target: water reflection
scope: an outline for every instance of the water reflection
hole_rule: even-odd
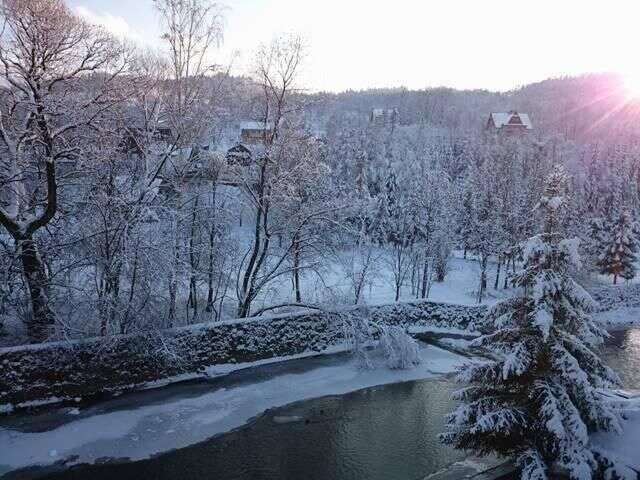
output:
[[[448,382],[432,380],[397,384],[363,390],[349,394],[312,400],[269,412],[249,426],[197,445],[162,455],[154,459],[127,464],[85,467],[46,477],[53,479],[204,479],[228,480],[249,479],[330,479],[343,480],[358,479],[379,480],[420,478],[465,457],[462,453],[440,444],[436,435],[443,430],[444,416],[451,408],[450,395],[455,386]]]
[[[437,441],[437,434],[443,430],[444,416],[453,407],[449,396],[456,385],[444,380],[429,380],[376,387],[344,395],[306,401],[271,411],[245,427],[190,447],[161,455],[153,459],[131,463],[80,467],[44,478],[64,480],[79,479],[103,480],[122,479],[203,479],[230,480],[295,479],[376,480],[421,478],[463,458],[464,454],[442,445]],[[620,374],[625,388],[640,389],[640,329],[613,333],[602,350],[603,359]],[[23,474],[17,478],[36,478]]]
[[[611,332],[611,338],[607,340],[602,354],[606,363],[616,371],[620,375],[624,388],[631,389],[640,389],[640,329],[627,330]]]

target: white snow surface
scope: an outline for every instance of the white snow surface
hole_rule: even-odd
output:
[[[611,432],[603,433],[597,433],[591,436],[590,441],[600,449],[616,456],[626,465],[640,472],[640,398],[636,398],[626,402],[625,409],[626,419],[623,424],[623,432],[619,435]]]
[[[79,456],[73,463],[91,462],[101,457],[128,458],[135,460],[146,458],[154,454],[190,445],[238,427],[267,409],[298,401],[327,395],[340,394],[378,385],[429,378],[453,371],[468,359],[431,345],[420,344],[421,364],[408,370],[394,370],[383,367],[375,369],[359,369],[351,358],[329,366],[322,366],[300,373],[284,373],[260,382],[219,389],[195,397],[178,399],[161,404],[134,407],[77,419],[51,430],[34,433],[0,428],[0,472],[33,465],[47,465],[73,455]]]
[[[594,313],[593,318],[601,324],[605,328],[609,330],[620,330],[635,326],[640,326],[640,308],[632,307],[622,307],[612,310]]]

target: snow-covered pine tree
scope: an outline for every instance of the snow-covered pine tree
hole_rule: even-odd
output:
[[[471,240],[475,226],[474,220],[475,220],[473,183],[472,180],[474,177],[473,173],[469,173],[460,192],[460,199],[456,224],[457,228],[458,239],[464,251],[464,257],[466,260],[468,251],[471,249],[472,240]],[[470,171],[475,167],[472,165],[469,169]]]
[[[384,245],[390,242],[396,241],[396,218],[399,200],[398,199],[398,187],[396,175],[392,168],[388,167],[384,179],[381,183],[381,189],[376,198],[376,206],[372,226],[372,235],[380,245]]]
[[[494,331],[473,342],[490,353],[496,361],[466,364],[458,373],[458,380],[471,384],[455,393],[462,404],[447,417],[447,431],[441,435],[442,441],[457,448],[471,450],[481,455],[492,453],[515,458],[523,480],[545,480],[551,467],[565,470],[572,479],[591,479],[594,472],[603,467],[613,474],[614,462],[590,447],[588,433],[595,430],[620,431],[620,413],[597,393],[597,389],[618,385],[618,376],[602,362],[591,348],[601,343],[606,333],[590,317],[593,301],[587,292],[570,278],[570,268],[579,262],[576,239],[562,239],[557,232],[558,220],[563,208],[566,174],[557,166],[547,180],[543,195],[536,209],[544,212],[544,231],[528,240],[525,251],[525,265],[514,277],[518,293],[512,298],[496,305],[487,313],[486,326]]]
[[[613,276],[613,284],[617,284],[618,276],[628,280],[634,278],[636,274],[636,269],[634,263],[637,260],[636,253],[637,248],[629,212],[623,211],[611,227],[609,238],[604,246],[604,250],[599,257],[598,262],[601,274]]]
[[[584,226],[583,239],[581,242],[581,248],[583,252],[583,264],[589,272],[595,272],[600,270],[599,264],[599,260],[602,252],[610,245],[609,237],[610,226],[603,216],[599,216],[591,219],[588,225]]]

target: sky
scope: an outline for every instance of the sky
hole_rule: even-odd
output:
[[[637,52],[640,42],[640,2],[636,0],[520,0],[320,0],[224,0],[225,24],[224,41],[216,62],[231,66],[234,73],[246,73],[257,47],[278,35],[290,33],[303,35],[307,53],[300,79],[302,86],[312,91],[338,91],[376,87],[405,87],[414,89],[438,86],[469,89],[507,90],[546,78],[592,72],[619,72],[640,88],[640,57]],[[151,0],[66,0],[80,16],[144,45],[161,48],[160,27]]]

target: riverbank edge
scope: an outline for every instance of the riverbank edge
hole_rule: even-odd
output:
[[[5,348],[0,350],[0,412],[7,414],[17,410],[34,408],[46,405],[80,402],[143,388],[150,388],[209,375],[212,368],[227,369],[308,355],[315,355],[345,348],[345,323],[367,318],[379,324],[443,331],[470,331],[483,316],[486,307],[457,305],[427,301],[414,301],[377,306],[358,306],[331,311],[306,312],[197,325],[149,333]]]
[[[434,335],[475,335],[487,307],[427,301],[409,301],[383,305],[346,307],[329,311],[303,312],[203,324],[146,333],[2,348],[0,354],[0,415],[45,406],[93,401],[132,390],[161,387],[169,384],[207,377],[212,368],[233,370],[259,364],[332,352],[346,349],[343,327],[345,320],[367,317],[380,324],[401,326],[417,331],[430,332]],[[601,287],[589,290],[598,303],[607,328],[626,328],[640,322],[622,322],[619,318],[640,317],[640,284],[615,287]],[[616,321],[611,312],[620,312]]]

